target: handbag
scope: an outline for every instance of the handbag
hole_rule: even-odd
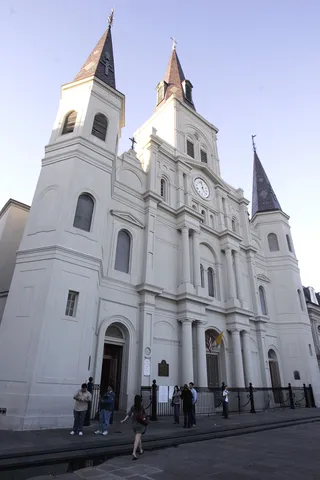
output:
[[[149,421],[148,417],[144,411],[141,411],[136,413],[136,421],[141,424],[147,426],[149,422]]]

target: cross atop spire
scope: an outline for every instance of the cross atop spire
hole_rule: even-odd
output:
[[[112,9],[108,19],[108,27],[98,43],[89,56],[74,80],[77,81],[93,76],[97,78],[114,89],[116,88],[115,75],[115,70],[113,50],[111,30],[114,20],[114,9]]]
[[[172,46],[172,50],[176,50],[176,46],[178,42],[177,41],[174,37],[170,37],[170,39],[171,39],[173,43]]]
[[[282,211],[281,207],[266,173],[258,156],[254,139],[256,135],[252,135],[252,139],[254,155],[253,183],[252,200],[252,217],[257,213],[261,212],[276,211]]]

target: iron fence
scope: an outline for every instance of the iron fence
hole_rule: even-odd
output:
[[[241,388],[229,388],[229,411],[235,413],[254,413],[257,411],[264,411],[291,408],[289,409],[315,407],[312,386],[293,387],[289,383],[287,387],[267,388],[255,387],[250,384],[249,387]],[[170,391],[170,387],[162,387],[161,402],[159,396],[159,388],[154,380],[152,386],[142,386],[141,391],[142,401],[151,419],[156,420],[157,416],[168,416],[173,415],[172,401],[169,395]],[[224,383],[221,387],[207,388],[196,388],[198,395],[197,397],[196,410],[197,415],[210,415],[222,413],[223,405],[223,397]],[[165,396],[164,388],[168,389]]]

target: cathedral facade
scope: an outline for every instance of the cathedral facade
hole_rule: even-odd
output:
[[[63,86],[58,113],[45,155],[31,208],[18,252],[13,276],[0,328],[0,407],[7,410],[0,418],[0,428],[28,429],[70,426],[73,392],[92,375],[103,391],[109,381],[115,384],[118,409],[126,409],[142,385],[150,385],[154,378],[161,386],[192,382],[201,387],[219,386],[223,381],[231,386],[268,386],[313,384],[316,403],[320,400],[320,379],[309,320],[287,214],[283,212],[254,146],[253,198],[251,219],[243,190],[234,188],[221,179],[217,143],[217,129],[197,112],[193,99],[193,85],[185,77],[174,45],[164,79],[157,85],[157,105],[151,118],[135,132],[131,150],[118,156],[118,143],[125,118],[125,97],[117,90],[111,24],[73,81]]]

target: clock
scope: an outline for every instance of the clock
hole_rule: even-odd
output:
[[[145,354],[146,356],[150,356],[151,352],[151,349],[148,347],[146,347],[145,350]]]
[[[203,198],[208,198],[210,193],[209,188],[205,181],[198,177],[194,179],[194,186],[198,194]]]

